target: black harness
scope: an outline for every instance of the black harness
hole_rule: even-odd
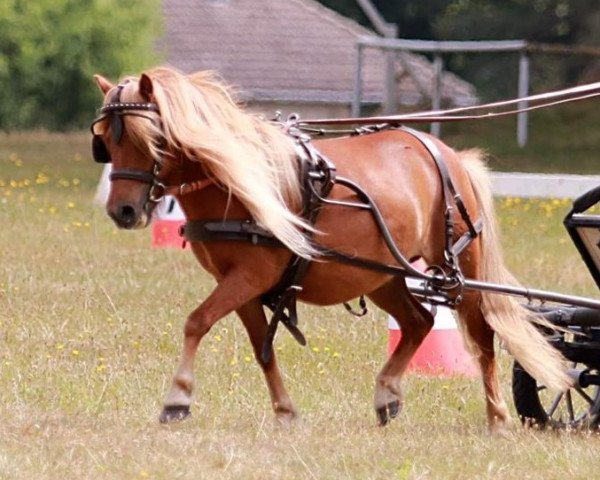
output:
[[[430,274],[416,270],[400,251],[396,245],[382,215],[374,201],[359,185],[348,179],[337,176],[334,164],[313,147],[310,136],[298,128],[294,120],[285,125],[287,131],[296,141],[299,162],[301,166],[304,195],[302,217],[314,226],[320,209],[325,204],[370,210],[387,246],[400,266],[388,265],[329,249],[320,248],[320,253],[324,258],[362,268],[403,276],[422,278],[425,286],[423,294],[430,303],[455,307],[462,299],[463,276],[458,263],[458,256],[482,230],[482,220],[472,222],[460,195],[455,188],[440,150],[430,138],[419,131],[404,127],[399,128],[415,137],[427,149],[433,158],[440,176],[444,198],[445,238],[444,265],[429,267]],[[305,258],[293,255],[278,283],[261,297],[263,303],[273,312],[261,354],[264,363],[271,359],[274,338],[279,322],[284,325],[301,345],[306,345],[306,339],[299,329],[296,307],[297,296],[302,290],[302,281],[311,262]],[[189,221],[181,228],[181,235],[189,242],[236,241],[271,247],[285,247],[271,232],[251,220],[237,221],[203,220],[199,221]],[[335,184],[351,189],[358,198],[358,202],[333,200],[327,198]],[[455,207],[467,226],[467,232],[454,243],[453,239],[455,230],[454,213]],[[379,125],[355,130],[354,134],[361,135],[396,127]],[[360,297],[361,313],[354,313],[348,304],[344,304],[351,313],[358,315],[366,313],[364,298]]]
[[[482,230],[481,220],[472,223],[460,195],[455,188],[440,150],[431,138],[417,130],[386,124],[364,126],[351,131],[351,135],[363,135],[389,129],[399,128],[413,136],[428,150],[436,165],[440,176],[444,198],[445,238],[444,265],[429,267],[428,272],[417,271],[397,247],[379,209],[366,191],[353,181],[336,175],[335,165],[315,149],[307,132],[322,134],[327,132],[300,126],[297,117],[293,116],[283,125],[286,132],[295,139],[303,189],[302,217],[311,225],[315,225],[321,206],[326,205],[351,207],[370,211],[390,252],[399,265],[389,265],[325,248],[319,248],[322,258],[362,268],[405,277],[409,276],[422,279],[425,286],[422,296],[432,304],[444,304],[454,308],[461,300],[464,278],[459,267],[458,256]],[[296,307],[297,296],[302,290],[302,282],[311,260],[293,254],[279,282],[261,297],[262,303],[273,312],[261,354],[265,364],[272,358],[272,344],[279,322],[283,323],[300,344],[305,345],[307,340],[299,329]],[[217,220],[188,221],[181,229],[181,235],[189,242],[235,241],[280,248],[285,247],[272,233],[250,220]],[[111,163],[110,154],[101,136],[94,131],[95,124],[109,118],[113,143],[119,144],[124,134],[123,116],[139,116],[155,123],[160,120],[143,112],[160,112],[156,103],[121,102],[120,97],[125,84],[119,84],[109,103],[100,108],[98,117],[92,124],[92,154],[97,163]],[[148,202],[157,202],[167,193],[181,194],[203,188],[207,183],[207,179],[183,185],[167,187],[157,179],[161,163],[155,162],[152,172],[128,169],[112,170],[109,180],[126,179],[149,184]],[[354,192],[359,201],[341,201],[327,198],[334,185],[340,185]],[[458,212],[469,230],[454,243],[454,207]],[[359,300],[363,312],[355,313],[348,304],[344,304],[351,313],[360,316],[367,312],[363,296]]]
[[[262,303],[272,311],[272,315],[261,355],[266,364],[272,356],[272,346],[277,327],[280,321],[301,345],[306,345],[306,339],[299,329],[296,305],[298,293],[302,291],[302,281],[311,262],[310,260],[293,254],[279,282],[261,297]],[[324,198],[328,196],[336,180],[335,166],[315,149],[310,140],[309,136],[289,124],[286,128],[289,134],[295,138],[297,154],[303,182],[303,200],[301,216],[311,225],[315,224]],[[251,220],[235,221],[204,220],[200,221],[188,221],[181,229],[180,233],[187,241],[194,242],[232,241],[247,242],[256,245],[285,248],[283,244],[270,232]]]

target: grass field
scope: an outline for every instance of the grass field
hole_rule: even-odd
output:
[[[412,374],[406,378],[406,408],[388,428],[377,428],[371,408],[374,378],[385,358],[387,331],[385,315],[373,310],[364,319],[353,319],[340,306],[326,309],[300,308],[301,326],[309,338],[309,347],[302,349],[282,330],[275,341],[286,384],[303,418],[288,430],[273,425],[267,390],[242,328],[233,317],[218,323],[201,346],[196,373],[198,380],[192,419],[178,425],[161,427],[156,419],[180,349],[182,324],[188,312],[211,290],[212,280],[197,267],[188,251],[150,249],[150,232],[120,232],[91,201],[100,169],[89,160],[87,134],[56,135],[34,134],[0,135],[0,445],[0,479],[139,479],[258,478],[455,479],[549,479],[596,478],[599,466],[600,439],[594,434],[526,431],[517,426],[508,438],[494,438],[487,434],[481,385],[478,379],[435,379]],[[560,224],[569,203],[556,199],[529,201],[508,198],[497,202],[507,259],[513,271],[526,285],[598,297],[594,286]],[[510,404],[510,357],[501,353],[503,390]]]

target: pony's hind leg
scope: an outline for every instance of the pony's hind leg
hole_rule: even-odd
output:
[[[409,291],[404,279],[396,277],[367,296],[379,307],[394,317],[399,323],[402,330],[401,340],[378,375],[376,381],[374,401],[374,406],[380,425],[385,425],[394,417],[398,415],[403,405],[403,397],[400,384],[402,376],[414,354],[432,328],[434,320],[430,312],[417,301]]]
[[[272,406],[276,416],[277,421],[284,423],[288,423],[297,416],[297,412],[284,386],[279,369],[276,362],[275,356],[275,352],[272,353],[270,361],[266,364],[262,359],[261,352],[266,335],[268,326],[263,307],[259,299],[255,299],[237,310],[238,315],[242,321],[249,335],[253,348],[255,357],[263,371],[270,395]]]
[[[217,286],[204,302],[189,315],[184,328],[184,342],[179,364],[164,402],[164,406],[159,419],[162,424],[183,419],[189,415],[194,381],[193,368],[194,360],[200,341],[217,321],[245,304],[261,293],[247,282],[243,271],[230,271],[228,275],[221,279]]]
[[[467,293],[457,308],[466,345],[477,360],[481,371],[485,395],[487,419],[489,428],[492,433],[503,433],[511,424],[510,414],[502,395],[498,379],[494,345],[494,332],[485,320],[480,307],[481,302],[479,293]]]

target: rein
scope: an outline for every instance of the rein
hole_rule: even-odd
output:
[[[299,122],[299,127],[315,125],[367,125],[383,123],[395,126],[411,123],[451,122],[471,120],[478,120],[494,118],[518,114],[571,102],[580,101],[600,96],[600,82],[589,84],[556,91],[508,100],[479,105],[443,110],[439,110],[398,115],[328,119],[310,119]],[[504,110],[497,110],[525,103],[538,103],[527,107]],[[488,109],[485,113],[473,114],[464,114],[465,112]],[[322,133],[318,131],[314,133]]]

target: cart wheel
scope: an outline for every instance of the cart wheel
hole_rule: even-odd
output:
[[[584,387],[578,386],[561,393],[550,391],[543,385],[539,385],[516,361],[513,366],[513,376],[512,383],[514,403],[518,414],[524,425],[542,428],[598,428],[600,421],[600,388],[597,384]],[[598,370],[588,370],[585,365],[573,363],[571,367],[573,372],[582,371],[593,374],[598,374]]]

